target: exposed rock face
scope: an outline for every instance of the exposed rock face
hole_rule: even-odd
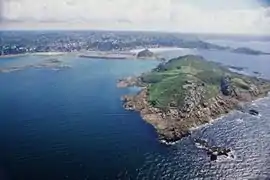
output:
[[[221,91],[223,95],[228,96],[232,94],[232,89],[233,89],[231,85],[231,81],[230,77],[226,76],[225,78],[224,76],[221,80]]]
[[[129,76],[129,77],[121,79],[118,80],[117,85],[118,88],[132,87],[137,86],[142,86],[142,83],[139,78],[135,77],[133,77]]]
[[[213,99],[207,104],[199,104],[200,100],[195,98],[194,97],[194,101],[190,100],[181,110],[175,109],[171,109],[167,112],[163,112],[156,108],[150,106],[147,100],[147,90],[145,89],[135,96],[123,96],[124,108],[129,110],[133,110],[140,111],[142,118],[154,126],[157,130],[161,139],[171,142],[178,140],[190,134],[190,128],[195,127],[202,124],[210,122],[213,118],[217,118],[221,114],[227,113],[234,108],[235,108],[238,102],[237,100],[228,98],[222,95],[219,96]]]
[[[184,102],[181,108],[181,111],[185,113],[189,113],[193,111],[201,102],[203,98],[202,94],[204,94],[204,88],[200,85],[193,84],[188,83],[189,87],[188,85],[189,90],[184,99]]]
[[[122,99],[124,103],[124,108],[128,110],[132,110],[139,111],[143,119],[155,127],[159,135],[160,139],[165,140],[168,142],[173,142],[178,140],[190,134],[190,129],[209,122],[213,119],[217,118],[223,114],[225,114],[238,107],[238,104],[244,100],[253,100],[257,98],[265,96],[268,92],[264,91],[257,93],[252,92],[248,95],[243,93],[243,96],[250,96],[248,97],[242,98],[230,96],[226,96],[220,93],[217,97],[211,99],[206,103],[200,101],[200,98],[196,98],[196,94],[186,101],[186,105],[184,105],[181,109],[171,108],[166,112],[163,111],[150,105],[147,99],[147,90],[145,87],[140,93],[135,96],[123,96]]]

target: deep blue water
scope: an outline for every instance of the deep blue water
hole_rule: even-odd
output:
[[[122,108],[120,99],[121,95],[134,92],[134,89],[118,89],[115,84],[118,78],[138,74],[155,67],[157,62],[116,61],[77,59],[72,58],[65,58],[74,68],[60,71],[30,69],[11,73],[0,74],[0,129],[2,137],[1,142],[5,151],[1,150],[1,155],[5,156],[7,172],[13,179],[91,179],[112,178],[128,169],[136,170],[145,160],[142,154],[153,151],[159,145],[156,141],[156,135],[152,127],[145,124],[137,113],[127,112]],[[18,59],[20,61],[26,61],[28,57]]]
[[[53,180],[70,179],[74,180],[95,179],[203,179],[234,179],[263,178],[270,177],[270,111],[270,97],[251,104],[260,110],[262,116],[256,117],[238,113],[232,113],[211,125],[202,128],[194,132],[193,136],[197,136],[207,139],[211,144],[230,147],[235,151],[236,159],[226,159],[211,163],[204,151],[196,147],[189,138],[184,139],[175,145],[169,147],[158,142],[155,130],[141,119],[138,113],[125,111],[122,107],[120,99],[121,95],[138,92],[136,88],[124,89],[117,89],[116,84],[117,79],[130,75],[136,75],[149,70],[159,63],[154,61],[92,60],[67,56],[62,59],[73,68],[56,71],[48,69],[28,69],[21,71],[0,74],[0,149],[1,165],[0,174],[5,174],[7,180]],[[216,52],[204,52],[199,52],[208,58],[224,63],[248,66],[250,71],[255,70],[270,78],[269,70],[270,62],[266,56],[249,56]],[[4,66],[25,64],[40,61],[40,57],[32,56],[12,59],[1,59],[0,67]]]

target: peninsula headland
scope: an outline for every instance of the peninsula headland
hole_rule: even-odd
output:
[[[240,107],[243,102],[249,102],[258,98],[266,96],[270,90],[270,80],[253,77],[230,71],[228,67],[222,65],[214,62],[208,61],[201,56],[193,55],[187,55],[172,59],[167,62],[163,62],[150,72],[145,73],[138,77],[130,77],[119,80],[118,87],[138,86],[143,88],[137,95],[126,95],[122,97],[123,102],[123,107],[128,110],[134,110],[140,112],[143,119],[154,127],[159,135],[159,139],[168,142],[174,142],[186,136],[190,135],[192,129],[207,123],[220,116]]]

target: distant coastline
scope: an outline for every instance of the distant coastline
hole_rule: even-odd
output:
[[[143,47],[139,48],[135,48],[130,50],[118,51],[83,51],[63,52],[53,52],[55,51],[49,52],[33,52],[17,54],[14,54],[0,55],[0,58],[8,58],[25,56],[29,55],[46,56],[56,56],[61,55],[72,54],[80,57],[87,58],[93,58],[112,59],[123,59],[136,58],[137,53],[146,49],[147,49],[156,54],[165,52],[172,51],[185,50],[190,48],[167,47],[145,48],[141,48]]]
[[[136,57],[138,53],[146,49],[152,52],[156,55],[160,53],[162,53],[172,51],[181,51],[186,50],[191,48],[168,47],[157,47],[155,48],[136,48],[128,50],[120,51],[83,51],[63,52],[53,52],[55,51],[49,52],[36,52],[28,53],[14,54],[0,55],[0,59],[2,58],[6,58],[21,57],[29,55],[46,56],[58,56],[70,54],[76,55],[76,56],[84,58],[90,58],[111,59],[141,59],[143,58],[138,58]],[[257,51],[247,48],[238,48],[230,51],[230,52],[235,53],[245,54],[252,55],[270,55],[270,53],[260,52],[262,51]],[[155,58],[158,59],[160,58]]]
[[[111,59],[152,59],[161,59],[161,57],[159,57],[155,56],[159,53],[170,51],[181,50],[185,49],[186,48],[167,47],[162,47],[158,48],[136,48],[131,50],[121,51],[95,51],[77,52],[77,54],[78,56],[84,58],[92,58]],[[138,53],[142,52],[143,51],[147,49],[153,53],[154,53],[153,57],[147,56],[143,58],[142,57],[140,58],[137,57]]]

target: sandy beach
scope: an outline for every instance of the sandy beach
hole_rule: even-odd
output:
[[[186,48],[169,47],[162,47],[158,48],[149,48],[147,49],[155,53],[160,53],[168,51],[186,50]],[[129,51],[132,53],[137,53],[143,50],[145,50],[145,48],[141,48],[139,49],[135,49]]]
[[[67,54],[66,52],[34,52],[36,53],[31,53],[17,54],[1,55],[0,58],[6,58],[21,57],[30,55],[45,56],[57,56]]]
[[[55,56],[67,54],[69,52],[34,52],[36,53],[31,53],[28,55],[32,55],[47,56]]]

